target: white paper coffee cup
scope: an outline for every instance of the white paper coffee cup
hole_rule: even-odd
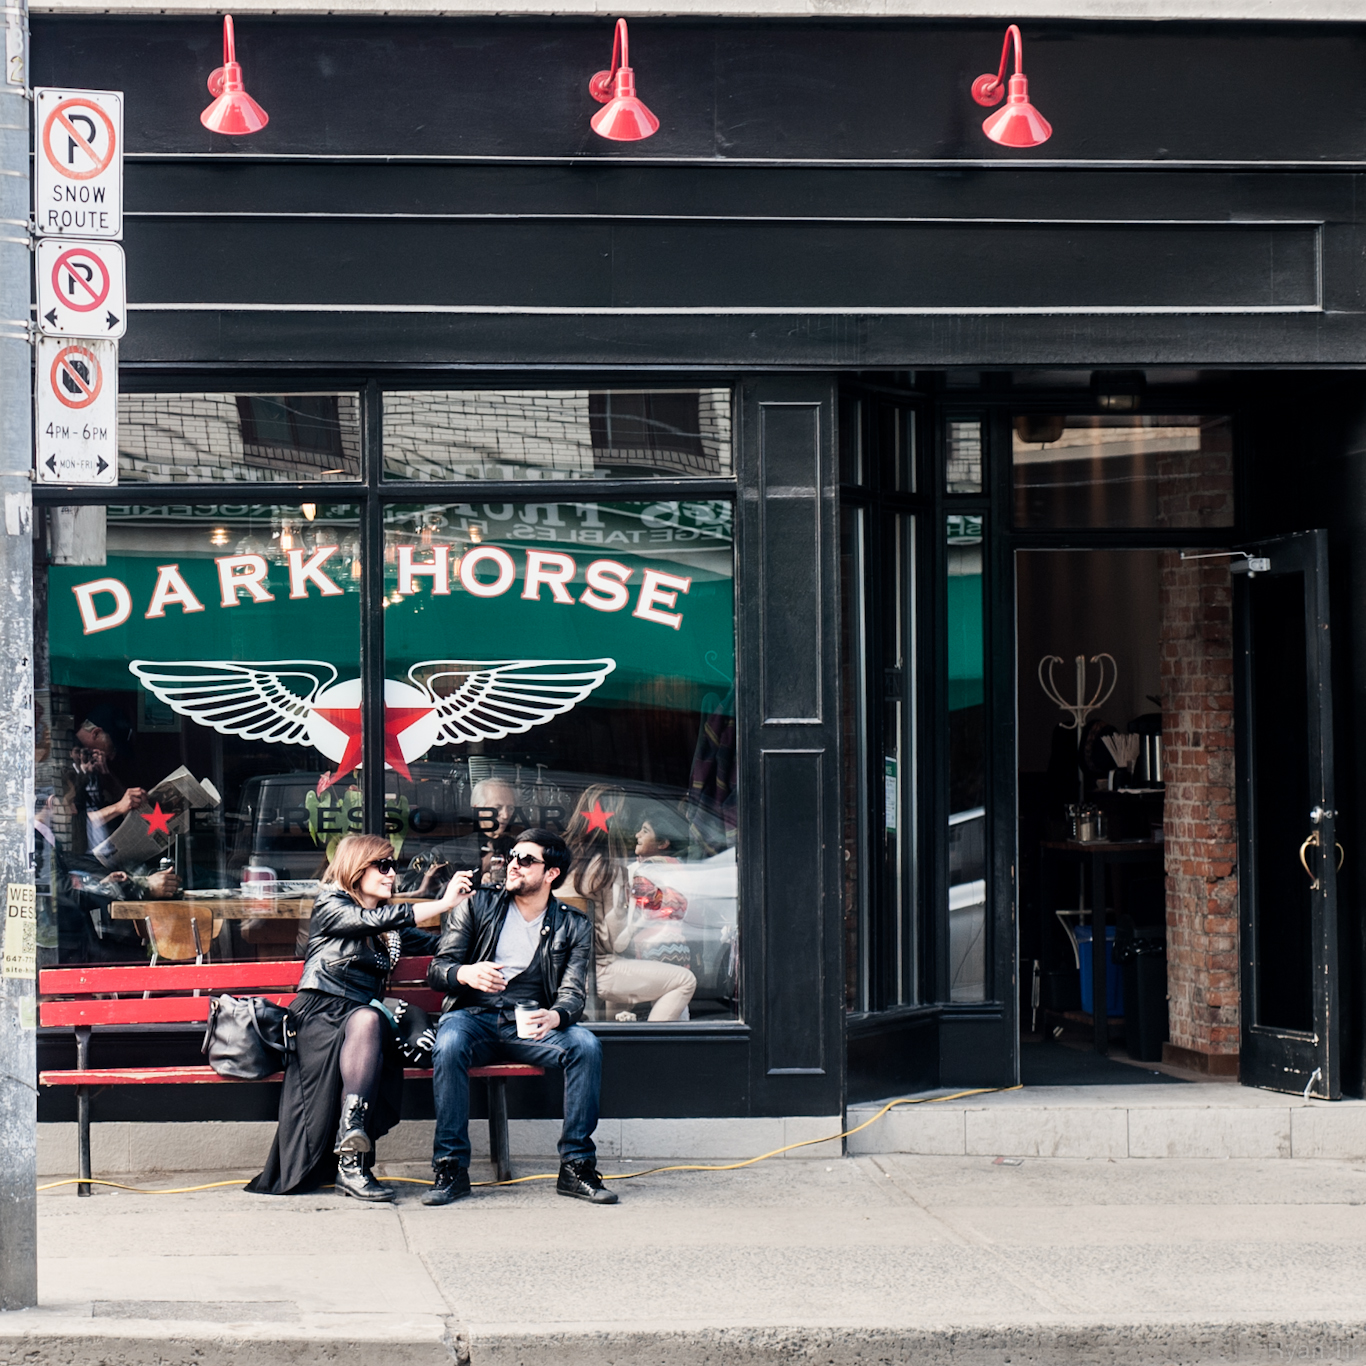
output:
[[[541,1007],[534,1005],[524,1005],[520,1004],[515,1006],[515,1015],[518,1038],[530,1039],[535,1037],[537,1030],[532,1021],[532,1016],[538,1012]]]

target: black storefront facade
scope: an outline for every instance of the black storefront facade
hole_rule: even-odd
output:
[[[216,18],[48,15],[33,18],[34,83],[125,91],[130,329],[121,350],[121,486],[113,492],[37,487],[40,696],[50,747],[38,789],[61,824],[62,768],[88,713],[112,722],[127,784],[149,788],[180,763],[212,790],[172,854],[183,884],[207,894],[256,877],[303,881],[337,830],[399,826],[412,856],[473,848],[507,802],[525,823],[595,810],[673,842],[620,850],[660,926],[636,957],[691,968],[698,984],[688,1009],[653,1019],[650,997],[599,997],[592,1022],[607,1044],[604,1114],[625,1119],[836,1118],[850,1101],[930,1087],[1013,1085],[1023,1036],[1079,1013],[1056,974],[1074,945],[1044,886],[1055,722],[1036,719],[1039,643],[1074,665],[1034,607],[1067,582],[1152,584],[1151,661],[1058,628],[1079,653],[1118,655],[1134,721],[1178,695],[1177,603],[1197,553],[1195,674],[1222,678],[1193,749],[1225,751],[1166,830],[1168,957],[1186,1003],[1179,1063],[1288,1089],[1362,1093],[1356,702],[1366,676],[1366,628],[1355,605],[1362,568],[1362,112],[1355,108],[1366,44],[1353,26],[1049,21],[1025,29],[1031,95],[1056,130],[1045,146],[1011,151],[986,140],[967,87],[998,55],[1000,26],[976,21],[633,20],[636,80],[663,127],[649,142],[610,144],[592,134],[586,83],[611,44],[605,20],[284,16],[238,20],[238,53],[269,128],[238,141],[205,133],[197,120],[220,41]],[[480,662],[555,660],[573,699],[531,727],[422,729]],[[190,666],[281,666],[302,664],[283,686],[332,725],[262,739],[194,714]],[[269,1087],[206,1088],[96,1099],[96,1118],[269,1119]],[[67,934],[52,897],[48,961],[148,957],[155,935],[89,892]],[[197,1039],[149,1028],[108,1041],[101,1063],[197,1060]],[[289,931],[208,916],[209,955],[290,953]],[[1174,876],[1208,889],[1182,940],[1176,899]],[[1192,749],[1192,722],[1157,721],[1171,763]],[[300,845],[266,866],[268,810]],[[556,1113],[551,1087],[513,1099],[526,1117]],[[1067,609],[1100,620],[1122,599],[1097,591]],[[40,1062],[67,1066],[70,1037],[44,1033]]]

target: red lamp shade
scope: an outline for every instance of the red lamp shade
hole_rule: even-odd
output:
[[[592,130],[606,139],[622,141],[641,140],[654,134],[659,128],[659,121],[635,93],[634,73],[630,66],[627,25],[625,19],[618,19],[615,30],[611,70],[596,73],[589,81],[590,95],[606,106],[591,119]]]
[[[241,66],[236,60],[233,21],[231,15],[224,15],[224,64],[213,72],[208,79],[208,89],[215,101],[201,113],[201,124],[211,131],[229,135],[246,135],[259,131],[267,125],[270,117],[244,89]]]
[[[1052,127],[1029,101],[1027,80],[1022,70],[1022,40],[1018,26],[1011,23],[1006,32],[999,69],[995,77],[988,73],[978,77],[972,84],[972,96],[977,103],[988,107],[999,103],[1006,91],[1005,73],[1010,46],[1013,38],[1015,57],[1015,73],[1010,77],[1006,106],[984,120],[983,130],[989,138],[1002,145],[1013,147],[1037,146],[1048,140],[1052,133]]]

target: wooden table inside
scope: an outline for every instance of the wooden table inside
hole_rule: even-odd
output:
[[[154,915],[179,915],[189,919],[252,919],[257,918],[306,919],[311,915],[314,897],[307,896],[284,898],[204,898],[165,900],[119,901],[111,903],[111,914],[114,919],[139,920]]]

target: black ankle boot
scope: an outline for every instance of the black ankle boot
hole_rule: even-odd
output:
[[[391,1202],[395,1199],[393,1191],[379,1184],[366,1167],[364,1156],[357,1152],[343,1152],[339,1157],[335,1188],[339,1192],[367,1202]]]
[[[434,1164],[435,1179],[431,1190],[422,1196],[422,1204],[429,1206],[437,1206],[449,1204],[470,1194],[471,1186],[467,1168],[455,1161],[442,1161]]]
[[[346,1095],[342,1101],[340,1122],[334,1150],[337,1154],[354,1153],[358,1154],[371,1152],[372,1143],[366,1129],[369,1105],[363,1098],[357,1095]]]

